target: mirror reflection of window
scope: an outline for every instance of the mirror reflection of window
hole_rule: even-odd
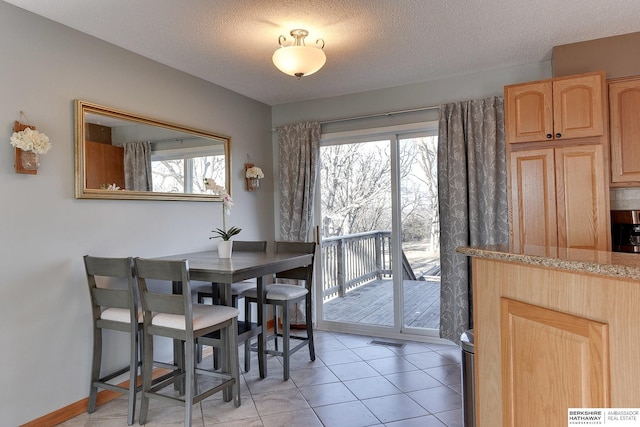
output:
[[[212,147],[208,139],[189,137],[191,138],[177,138],[152,141],[151,156],[153,191],[156,192],[204,194],[208,193],[204,186],[204,178],[212,178],[218,182],[223,183],[225,178],[225,165],[224,146]]]
[[[204,186],[204,178],[212,178],[217,182],[224,182],[225,172],[225,160],[224,155],[210,156],[203,155],[167,154],[156,154],[152,153],[152,173],[153,191],[158,192],[208,194]]]

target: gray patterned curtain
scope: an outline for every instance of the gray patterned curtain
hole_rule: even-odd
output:
[[[306,241],[312,225],[316,178],[317,174],[320,142],[320,122],[306,122],[277,128],[279,140],[280,172],[279,176],[280,204],[280,213],[281,217],[280,230],[281,239],[287,241]]]
[[[464,331],[473,327],[472,292],[470,270],[470,262],[467,257],[455,252],[458,246],[478,245],[508,242],[508,222],[506,160],[506,147],[504,131],[504,107],[502,96],[441,105],[439,109],[438,189],[440,218],[441,305],[440,336],[458,343],[460,336]]]
[[[130,142],[123,144],[124,150],[124,159],[125,187],[127,190],[140,191],[149,191],[153,190],[152,183],[151,156],[151,147],[149,141],[140,141],[136,142]]]
[[[321,127],[319,122],[306,122],[293,125],[278,127],[280,169],[279,178],[280,202],[280,238],[285,241],[307,241],[313,219],[316,179],[317,175],[320,143]],[[305,325],[304,303],[299,303],[292,307],[290,315],[291,324]]]

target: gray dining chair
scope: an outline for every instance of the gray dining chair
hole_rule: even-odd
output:
[[[283,357],[284,370],[283,377],[285,381],[289,379],[290,367],[290,356],[304,346],[308,346],[309,350],[310,360],[315,361],[315,353],[313,335],[312,312],[312,290],[313,274],[316,246],[315,242],[275,242],[274,251],[278,253],[297,253],[312,254],[312,261],[308,266],[277,273],[275,279],[303,280],[304,286],[289,284],[275,283],[266,286],[265,305],[273,305],[274,327],[274,333],[266,338],[275,341],[275,350],[267,349],[265,353]],[[307,337],[291,335],[290,314],[290,309],[292,305],[301,301],[305,301],[305,322]],[[257,289],[245,291],[245,312],[247,317],[251,315],[251,303],[257,303]],[[245,346],[245,361],[249,359],[248,351],[257,351],[256,345]],[[281,310],[282,332],[278,332],[278,306]],[[278,338],[282,338],[282,350],[278,351]],[[291,348],[292,340],[303,341]]]
[[[85,255],[84,260],[85,269],[92,307],[93,333],[93,346],[88,413],[93,413],[96,409],[97,392],[99,388],[109,390],[128,395],[128,406],[127,421],[128,425],[132,425],[135,417],[135,412],[137,385],[137,375],[139,363],[139,351],[142,334],[142,313],[139,308],[133,271],[133,258],[104,258]],[[130,358],[128,366],[106,374],[101,377],[102,361],[102,330],[111,330],[124,332],[129,334],[130,342],[129,348]],[[110,383],[113,379],[122,375],[127,372],[129,376],[127,387]],[[126,287],[115,287],[117,282],[126,282]]]
[[[143,328],[144,334],[142,383],[140,418],[140,424],[146,424],[150,398],[173,404],[179,404],[185,407],[184,426],[191,426],[193,405],[214,394],[223,391],[224,401],[233,400],[235,408],[241,405],[240,394],[237,334],[237,322],[238,310],[233,307],[217,305],[193,304],[189,276],[188,261],[153,260],[136,258],[134,262],[138,287],[144,318]],[[181,354],[174,355],[182,369],[181,374],[167,379],[152,387],[153,336],[159,336],[171,338],[181,343],[178,347]],[[223,366],[221,372],[197,367],[195,356],[195,348],[198,343],[223,347]],[[221,379],[208,388],[198,387],[197,375],[204,375]],[[161,393],[162,389],[172,384],[185,393],[181,397]],[[209,341],[203,336],[219,330],[222,338],[213,343]],[[165,292],[156,291],[156,286],[168,282]],[[148,287],[147,280],[155,281],[153,290]]]
[[[191,289],[197,293],[197,301],[201,304],[205,302],[205,299],[211,299],[213,304],[220,304],[220,298],[218,290],[215,284],[204,284],[199,286],[195,286]],[[231,284],[231,289],[232,305],[237,308],[239,299],[244,298],[244,292],[257,288],[256,279],[250,279]],[[233,246],[233,252],[266,252],[267,246],[267,241],[234,241]],[[250,368],[250,360],[245,357],[244,368],[245,372],[249,372]],[[202,361],[202,346],[199,344],[197,352],[198,362]],[[219,368],[218,359],[218,351],[214,351],[214,367]],[[251,323],[251,318],[245,313],[244,323]],[[249,340],[244,341],[245,348],[250,345]],[[244,330],[244,325],[240,328]],[[213,293],[215,288],[216,294]]]

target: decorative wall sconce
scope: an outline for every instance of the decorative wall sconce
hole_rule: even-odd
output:
[[[46,154],[51,147],[48,136],[36,130],[35,126],[30,125],[23,112],[21,110],[20,115],[20,119],[24,118],[27,124],[24,124],[19,121],[14,121],[14,132],[10,139],[10,143],[15,149],[15,172],[21,174],[36,174],[40,164],[39,159],[39,155]]]
[[[245,163],[245,169],[246,187],[247,191],[254,191],[260,187],[260,179],[264,178],[264,174],[260,167],[254,166],[254,163]]]
[[[307,76],[316,72],[322,68],[326,61],[326,56],[323,50],[325,44],[323,39],[316,40],[316,44],[322,43],[320,47],[306,46],[304,40],[308,35],[308,31],[301,29],[295,29],[289,33],[294,39],[293,45],[284,45],[286,38],[281,35],[278,40],[280,48],[275,51],[272,57],[273,63],[279,70],[288,75],[295,76],[299,79],[303,76]]]

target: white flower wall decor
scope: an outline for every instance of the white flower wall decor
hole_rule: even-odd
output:
[[[10,138],[10,143],[15,149],[15,169],[16,173],[25,174],[36,174],[40,164],[39,156],[47,153],[51,148],[51,143],[47,135],[39,131],[33,126],[29,124],[26,125],[15,120],[14,125],[14,132]]]
[[[253,191],[259,188],[260,184],[259,180],[264,178],[264,174],[261,168],[256,166],[252,163],[246,163],[245,167],[246,189],[249,191]]]

